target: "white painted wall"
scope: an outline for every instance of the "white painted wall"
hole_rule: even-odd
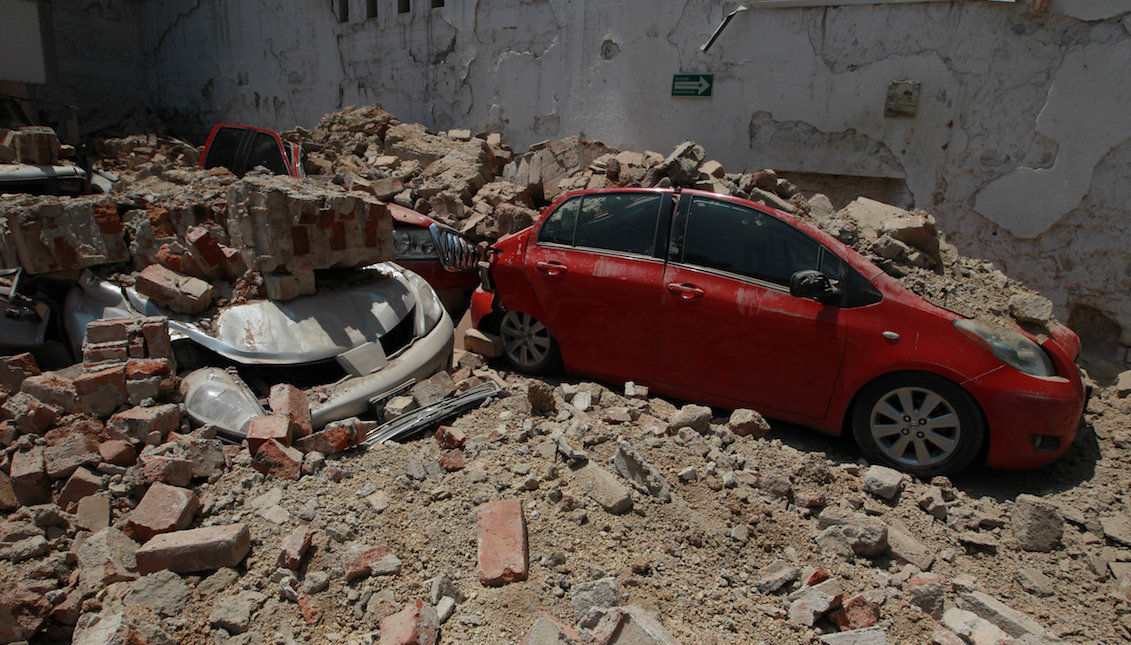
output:
[[[613,3],[578,0],[447,0],[443,8],[431,9],[429,0],[411,0],[411,12],[398,15],[396,0],[378,0],[377,17],[366,20],[366,0],[348,0],[350,20],[338,23],[337,0],[248,0],[151,0],[141,5],[138,32],[149,103],[181,128],[200,134],[219,119],[281,127],[313,126],[321,115],[347,105],[379,103],[401,118],[441,129],[456,127],[498,131],[519,152],[536,141],[580,134],[626,149],[667,151],[683,139],[694,139],[731,172],[769,167],[781,170],[896,178],[905,181],[915,206],[934,212],[953,241],[966,253],[986,257],[1054,299],[1061,317],[1079,305],[1095,307],[1123,325],[1123,344],[1131,343],[1131,136],[1131,0],[1051,0],[1048,13],[1031,10],[1025,3],[971,1],[754,9],[738,14],[707,54],[699,50],[736,2],[629,0]],[[919,112],[909,119],[883,116],[887,84],[903,78],[921,81]],[[672,73],[705,71],[716,75],[711,99],[671,98]]]

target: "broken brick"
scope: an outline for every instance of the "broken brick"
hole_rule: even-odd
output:
[[[277,384],[271,388],[269,396],[269,405],[273,414],[286,417],[296,426],[295,438],[303,437],[312,434],[311,417],[309,403],[304,392],[300,389],[290,384]]]
[[[66,440],[59,444],[45,448],[43,452],[46,473],[51,480],[56,480],[68,477],[82,466],[95,465],[101,461],[97,441],[88,436],[81,434],[71,434]]]
[[[55,423],[58,417],[57,411],[52,407],[43,403],[31,396],[21,392],[10,397],[0,407],[4,414],[10,417],[17,429],[23,434],[42,434]]]
[[[84,374],[74,379],[74,384],[80,403],[83,408],[100,417],[105,417],[111,414],[119,407],[127,403],[129,397],[126,385],[126,374],[124,366],[119,365],[114,367]]]
[[[17,509],[21,504],[17,498],[9,476],[0,470],[0,513],[7,513]]]
[[[461,470],[465,467],[465,460],[461,449],[454,449],[443,455],[439,460],[440,467],[449,472],[453,472]]]
[[[10,469],[10,480],[15,496],[22,506],[51,502],[51,487],[45,471],[42,447],[36,447],[29,450],[15,453],[12,457]]]
[[[101,477],[84,468],[78,468],[66,481],[56,498],[56,504],[65,511],[73,513],[77,509],[78,503],[84,498],[96,494],[102,490],[102,482]]]
[[[528,574],[527,530],[521,502],[518,498],[510,498],[481,504],[477,507],[478,521],[478,557],[480,582],[487,586],[497,586],[526,579]]]
[[[294,570],[299,568],[305,554],[311,545],[313,538],[317,531],[307,527],[299,526],[283,541],[277,563],[278,567]]]
[[[105,462],[115,465],[128,467],[134,465],[137,461],[137,454],[136,450],[130,442],[122,439],[111,439],[100,444],[98,448],[99,453]]]
[[[90,321],[87,326],[85,332],[85,344],[97,345],[102,343],[125,342],[128,337],[128,329],[135,319],[127,318],[108,318]]]
[[[162,482],[174,486],[185,487],[192,480],[192,462],[184,459],[162,456],[147,456],[142,458],[142,481],[150,483]]]
[[[36,376],[41,374],[33,355],[25,352],[0,359],[0,389],[13,393],[20,391],[23,380],[31,376]]]
[[[237,566],[248,553],[250,546],[250,533],[245,523],[177,531],[156,535],[137,550],[136,555],[138,572],[142,575],[166,569],[179,573],[189,573]]]
[[[272,439],[286,446],[290,446],[292,439],[292,425],[289,419],[281,416],[271,416],[261,415],[251,419],[249,423],[246,437],[248,444],[248,450],[251,455],[256,455],[263,443]]]
[[[435,433],[435,439],[437,443],[441,448],[449,450],[460,448],[466,443],[466,434],[461,430],[448,426],[440,426]]]
[[[125,375],[127,382],[143,379],[156,378],[162,378],[170,376],[172,368],[169,359],[163,358],[153,358],[147,359],[129,360],[125,366]]]
[[[372,566],[390,553],[389,547],[382,545],[377,545],[378,546],[365,547],[357,551],[351,552],[349,560],[346,564],[345,570],[346,580],[351,581],[370,576],[372,572]]]
[[[137,274],[135,287],[137,291],[147,296],[177,312],[192,314],[199,314],[211,305],[213,287],[203,280],[178,273],[161,265],[151,264]]]
[[[301,474],[303,455],[299,450],[283,444],[274,439],[267,439],[259,448],[252,460],[252,467],[264,474],[293,480],[298,480]]]
[[[53,372],[47,372],[40,375],[27,377],[23,382],[20,391],[55,409],[61,414],[73,414],[81,411],[78,399],[78,394],[72,381]]]
[[[169,433],[177,430],[181,424],[181,412],[179,406],[172,404],[167,404],[148,407],[136,407],[114,414],[107,423],[108,431],[117,432],[120,436],[146,442],[152,434],[155,440],[153,443],[160,443]]]
[[[130,537],[143,542],[158,534],[181,530],[187,528],[200,507],[199,499],[193,491],[158,482],[151,485],[137,506],[129,515],[126,525],[122,531]]]
[[[365,428],[352,421],[349,421],[331,426],[320,431],[298,440],[295,445],[301,452],[306,453],[316,451],[326,455],[336,454],[359,444],[365,437]]]
[[[403,610],[381,619],[379,645],[434,645],[438,638],[440,621],[435,609],[430,605],[419,599],[407,604]]]

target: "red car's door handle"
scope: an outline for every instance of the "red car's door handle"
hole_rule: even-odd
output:
[[[565,273],[569,270],[566,265],[553,261],[540,261],[536,263],[536,265],[538,271],[543,274],[551,277],[560,275]]]
[[[669,283],[667,287],[669,291],[684,300],[696,300],[702,298],[704,294],[703,290],[692,284],[688,283]]]

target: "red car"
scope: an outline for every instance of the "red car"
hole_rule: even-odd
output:
[[[438,294],[447,310],[457,316],[466,307],[468,296],[478,282],[474,271],[478,255],[475,245],[455,230],[436,222],[432,218],[402,206],[389,203],[389,212],[394,221],[395,261],[402,266],[422,276]],[[302,162],[302,148],[296,143],[284,140],[272,130],[243,125],[220,123],[213,127],[202,150],[199,163],[202,168],[224,167],[241,177],[256,166],[263,166],[275,174],[306,177]]]
[[[495,243],[481,272],[482,285],[472,297],[472,321],[479,331],[494,335],[503,357],[519,371],[537,374],[562,364],[567,372],[615,382],[631,380],[649,386],[653,392],[724,407],[752,407],[767,416],[810,426],[834,435],[850,430],[868,459],[925,477],[960,470],[982,455],[991,467],[1030,468],[1056,460],[1072,444],[1086,399],[1086,389],[1075,363],[1080,341],[1070,329],[1057,325],[1049,338],[1038,339],[1015,328],[991,326],[938,307],[917,296],[858,253],[828,235],[775,210],[742,199],[693,190],[611,189],[568,193],[550,206],[533,226]]]

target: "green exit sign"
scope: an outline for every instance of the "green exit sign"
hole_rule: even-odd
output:
[[[713,88],[713,74],[674,74],[672,83],[671,96],[676,97],[711,97]]]

